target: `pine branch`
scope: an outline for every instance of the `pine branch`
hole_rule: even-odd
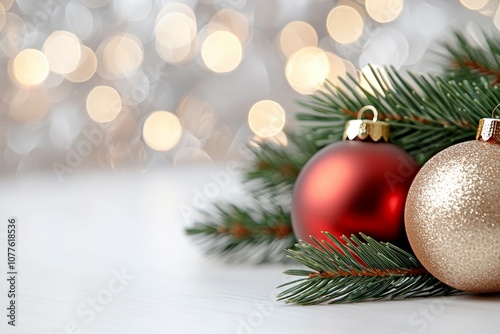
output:
[[[258,196],[261,192],[269,193],[269,189],[273,189],[273,193],[290,193],[293,185],[301,169],[309,159],[318,149],[315,143],[309,140],[303,135],[291,132],[287,132],[288,146],[282,146],[269,141],[265,141],[256,146],[250,148],[254,157],[248,166],[243,172],[245,175],[245,181],[249,182],[255,181],[251,191]]]
[[[500,40],[494,39],[483,32],[484,41],[479,45],[473,45],[463,33],[456,31],[452,42],[445,43],[444,46],[446,53],[441,55],[446,60],[449,66],[445,69],[450,79],[458,80],[460,81],[466,79],[470,81],[477,80],[480,78],[486,78],[491,83],[495,85],[500,83]]]
[[[205,218],[186,230],[189,235],[198,236],[197,241],[208,255],[214,255],[230,262],[243,261],[260,263],[271,262],[287,262],[283,249],[293,247],[296,241],[292,231],[289,213],[281,207],[267,204],[253,208],[245,208],[230,204],[222,205],[215,206],[215,212],[204,212]]]
[[[207,212],[203,212],[204,218],[185,231],[190,235],[196,236],[199,243],[208,255],[213,255],[229,261],[266,262],[287,262],[286,254],[282,250],[292,247],[296,242],[292,229],[289,206],[292,188],[299,171],[305,163],[318,148],[310,141],[295,133],[287,132],[289,142],[286,147],[267,141],[262,142],[255,146],[249,146],[253,156],[250,166],[242,170],[248,187],[251,192],[255,202],[252,208],[245,206],[227,203],[220,205],[214,205],[214,210]]]
[[[244,172],[248,188],[255,199],[257,210],[231,204],[216,207],[213,213],[206,214],[204,221],[187,230],[189,234],[197,236],[210,254],[217,255],[234,260],[246,260],[248,255],[261,250],[271,250],[263,261],[282,261],[284,256],[278,251],[282,244],[288,242],[293,245],[291,230],[289,205],[292,187],[298,173],[309,158],[321,148],[341,138],[346,121],[357,117],[358,110],[365,105],[374,105],[379,111],[379,119],[389,122],[392,130],[392,141],[413,155],[422,164],[436,153],[454,144],[474,138],[479,118],[490,117],[491,112],[500,100],[500,92],[496,84],[500,67],[500,39],[487,38],[487,49],[470,46],[464,36],[456,32],[456,45],[446,44],[448,64],[444,64],[446,71],[444,76],[426,76],[409,73],[405,78],[393,68],[387,69],[388,80],[372,68],[377,82],[371,84],[373,94],[359,85],[353,78],[341,81],[345,89],[339,89],[328,83],[323,90],[298,103],[306,110],[297,116],[305,127],[300,134],[288,134],[289,146],[283,147],[264,142],[252,149],[254,157]],[[289,239],[283,239],[269,234],[263,237],[250,233],[243,238],[231,233],[234,222],[239,222],[244,231],[271,224],[282,218],[290,229]],[[275,196],[280,197],[280,203],[272,205],[260,200],[263,196],[269,198]],[[475,69],[471,67],[470,61],[480,65]]]
[[[426,271],[414,256],[399,248],[389,243],[378,242],[367,236],[361,234],[362,240],[353,235],[350,239],[343,236],[344,244],[326,231],[327,240],[319,241],[313,238],[315,245],[302,242],[296,245],[295,249],[287,251],[290,258],[308,267],[313,270],[288,270],[284,274],[306,277],[282,285],[278,288],[288,287],[278,295],[278,300],[296,304],[307,305],[326,303],[350,303],[370,300],[401,299],[413,297],[423,297],[456,294],[460,292],[439,281]]]
[[[436,153],[449,146],[475,137],[476,128],[480,118],[488,117],[500,99],[500,91],[497,86],[493,86],[485,79],[469,82],[446,81],[440,77],[409,74],[409,79],[405,79],[393,68],[386,69],[388,79],[384,78],[378,70],[372,68],[373,75],[377,78],[380,92],[377,90],[375,82],[371,84],[376,95],[372,95],[351,78],[351,83],[345,83],[355,88],[349,91],[334,88],[328,83],[329,93],[319,92],[300,104],[307,110],[297,115],[298,119],[304,122],[311,135],[318,145],[325,145],[340,139],[346,121],[354,118],[360,108],[367,105],[374,105],[379,110],[379,119],[391,124],[392,142],[401,147],[414,156],[419,162],[423,163]]]

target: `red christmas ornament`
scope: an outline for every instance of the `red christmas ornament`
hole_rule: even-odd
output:
[[[389,139],[389,123],[377,122],[377,110],[372,106],[366,106],[359,111],[358,119],[347,122],[343,141],[327,146],[310,159],[300,173],[294,187],[292,207],[292,224],[296,238],[310,243],[310,235],[320,240],[325,239],[321,231],[327,231],[338,238],[344,235],[348,236],[362,232],[380,241],[392,242],[402,247],[407,245],[403,219],[406,197],[412,181],[419,169],[417,162],[406,152],[393,144],[387,143]],[[374,114],[373,120],[359,119],[366,109],[372,110]]]

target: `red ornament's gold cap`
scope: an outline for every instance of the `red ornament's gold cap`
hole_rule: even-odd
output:
[[[500,119],[490,118],[484,118],[479,121],[479,123],[476,135],[476,140],[493,143],[500,144]]]
[[[378,113],[376,109],[372,106],[365,106],[359,110],[358,115],[358,119],[347,121],[343,136],[343,140],[356,140],[377,142],[381,141],[388,142],[390,134],[389,125],[387,122],[377,121]],[[374,115],[373,120],[360,119],[363,112],[368,109],[372,111]]]

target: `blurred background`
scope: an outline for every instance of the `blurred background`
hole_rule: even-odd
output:
[[[480,42],[481,31],[496,35],[500,26],[499,0],[434,0],[420,1],[398,0],[182,0],[0,0],[0,176],[17,176],[35,172],[47,172],[60,180],[79,171],[92,169],[125,172],[214,162],[242,157],[242,148],[253,140],[271,140],[287,146],[284,128],[297,128],[293,115],[300,108],[295,102],[318,90],[327,78],[339,86],[338,77],[354,76],[364,85],[371,78],[360,75],[369,65],[392,65],[403,71],[430,72],[439,71],[439,60],[432,51],[439,51],[439,44],[456,28],[466,32],[472,41]]]

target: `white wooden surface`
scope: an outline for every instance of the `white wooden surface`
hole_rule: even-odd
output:
[[[227,171],[230,179],[219,186],[223,197],[241,197],[238,179],[229,172],[227,164],[210,168],[190,168],[152,171],[142,174],[75,173],[60,182],[52,175],[31,176],[14,179],[0,179],[0,240],[1,268],[5,268],[6,241],[5,237],[7,216],[18,216],[18,310],[16,327],[7,326],[6,310],[7,302],[5,278],[1,282],[1,333],[108,333],[375,333],[498,333],[500,329],[500,296],[467,296],[382,302],[369,302],[346,305],[301,307],[274,302],[275,287],[284,281],[283,271],[291,266],[269,265],[265,266],[229,265],[206,259],[183,233],[189,208],[198,193],[195,205],[201,205],[208,198],[213,199],[217,188],[210,189],[214,172]]]

